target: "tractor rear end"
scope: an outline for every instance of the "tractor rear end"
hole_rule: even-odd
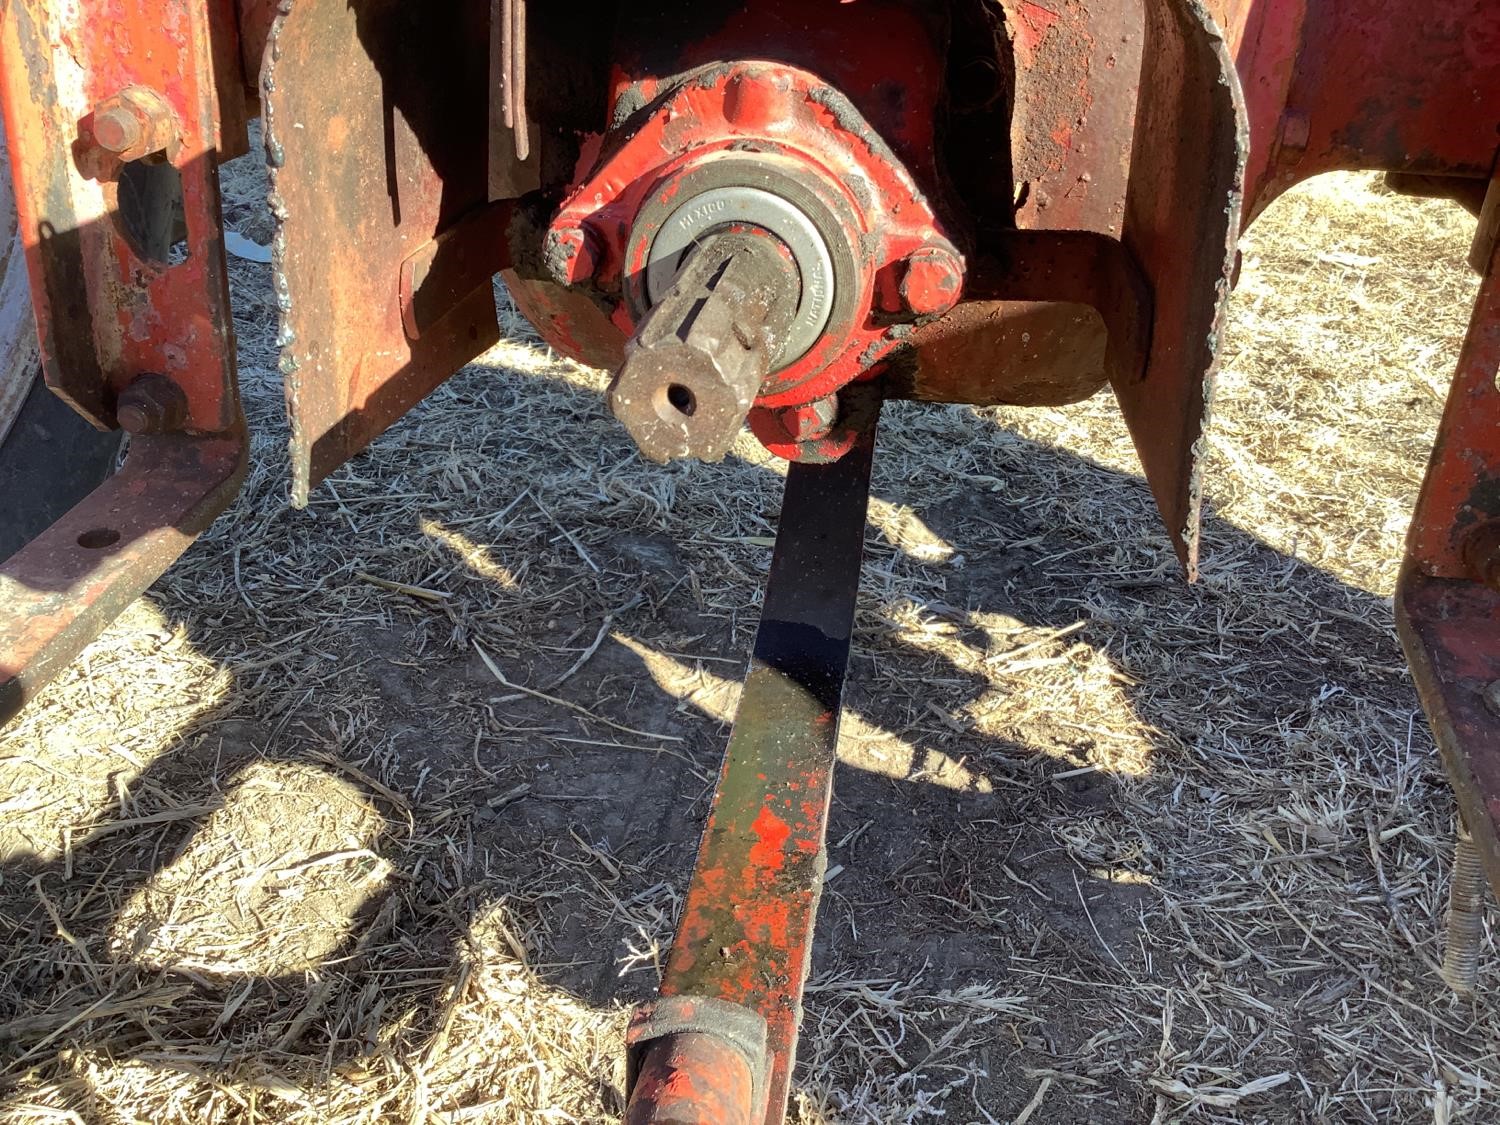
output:
[[[0,719],[13,716],[233,500],[246,467],[216,168],[246,150],[258,116],[270,175],[294,505],[499,335],[491,286],[496,273],[548,344],[613,373],[608,405],[648,459],[721,459],[744,428],[792,466],[750,670],[659,998],[636,1013],[628,1035],[632,1121],[779,1122],[784,1112],[825,858],[824,839],[877,422],[883,400],[1059,406],[1110,388],[1118,401],[1184,574],[1195,576],[1202,491],[1198,463],[1239,233],[1279,192],[1329,169],[1382,169],[1399,189],[1459,199],[1479,214],[1472,260],[1483,281],[1414,522],[1397,604],[1402,637],[1468,828],[1461,845],[1452,980],[1466,986],[1480,873],[1500,887],[1500,349],[1500,15],[1484,0],[1438,0],[1417,16],[1393,0],[1129,0],[1112,6],[1029,0],[759,0],[746,4],[468,0],[444,7],[377,0],[165,0],[144,10],[113,0],[15,0],[0,18],[0,75],[17,216],[46,387],[97,433],[90,462],[33,445],[21,459],[44,470],[35,496],[54,521],[0,565]],[[79,500],[63,480],[103,476],[122,432],[130,436],[124,465]],[[16,399],[30,359],[0,384],[0,404]]]

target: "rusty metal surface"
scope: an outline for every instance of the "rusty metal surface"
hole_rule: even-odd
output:
[[[1142,0],[1115,0],[1107,4],[1090,4],[1075,0],[1001,0],[1014,61],[1014,85],[1010,137],[1016,197],[1015,224],[1022,229],[1083,230],[1119,236],[1124,219],[1124,202],[1131,161],[1132,127],[1138,95],[1136,86],[1142,55]]]
[[[507,264],[505,241],[465,244],[472,253],[494,255],[472,274],[485,280],[450,303],[419,314],[415,339],[408,331],[401,297],[403,263],[488,201],[488,0],[467,0],[455,8],[405,4],[388,0],[296,0],[274,22],[263,77],[267,148],[278,229],[272,254],[282,318],[283,364],[292,428],[293,503],[305,505],[310,488],[372,440],[437,385],[499,338],[489,275]]]
[[[884,383],[891,397],[922,401],[985,405],[1054,406],[1080,401],[1099,391],[1108,381],[1105,360],[1109,331],[1097,310],[1082,302],[1009,300],[966,300],[942,320],[912,335],[910,349],[891,359]]]
[[[411,255],[401,264],[400,296],[403,324],[409,337],[413,340],[440,324],[452,308],[480,288],[489,287],[498,266],[506,262],[507,228],[513,214],[510,200],[478,206]]]
[[[272,27],[284,0],[234,0],[234,17],[238,30],[242,72],[247,90],[252,96],[259,97],[261,70]]]
[[[1396,601],[1397,625],[1418,692],[1465,823],[1471,831],[1491,885],[1500,896],[1500,713],[1486,704],[1486,690],[1500,679],[1500,593],[1473,581],[1429,577],[1410,563],[1402,574]]]
[[[0,567],[0,721],[9,717],[162,572],[233,498],[244,471],[245,439],[236,388],[216,162],[243,145],[243,97],[232,21],[227,5],[171,0],[145,10],[113,0],[92,0],[70,5],[27,0],[0,8],[0,84],[42,354],[49,386],[103,430],[122,424],[137,432],[126,466]]]
[[[891,361],[885,382],[892,396],[929,401],[985,404],[1058,405],[1083,399],[1110,381],[1130,386],[1143,376],[1151,328],[1151,290],[1135,261],[1119,241],[1106,235],[1081,231],[1009,231],[990,238],[987,252],[975,257],[969,272],[965,301],[946,315],[915,328],[905,338],[906,348]]]
[[[778,534],[750,668],[720,773],[719,784],[662,982],[662,996],[702,996],[744,1005],[764,1016],[771,1059],[765,1122],[777,1125],[784,1115],[810,956],[814,919],[826,865],[825,832],[862,549],[875,428],[873,417],[852,452],[834,465],[793,465],[789,471]]]
[[[1420,493],[1408,541],[1408,558],[1425,575],[1444,578],[1474,578],[1465,549],[1467,541],[1486,522],[1500,519],[1500,390],[1495,382],[1500,365],[1500,243],[1490,243],[1483,276],[1423,486]],[[1500,180],[1491,181],[1489,199],[1500,200]]]
[[[1354,168],[1467,177],[1488,177],[1496,147],[1494,106],[1500,103],[1500,8],[1490,0],[1433,0],[1416,7],[1403,0],[1208,0],[1208,6],[1224,29],[1245,93],[1251,138],[1244,216],[1247,223],[1293,183],[1325,171]]]
[[[44,682],[63,667],[184,551],[236,495],[245,470],[245,444],[242,430],[211,436],[164,435],[136,438],[123,468],[0,568],[0,724],[14,716]]]
[[[654,1041],[647,1050],[626,1116],[626,1125],[681,1125],[685,1122],[710,1122],[714,1125],[758,1125],[763,1118],[757,1111],[750,1069],[744,1057],[718,1037],[700,1032],[683,1032]]]
[[[1500,409],[1500,247],[1479,232],[1488,254],[1476,303],[1409,534],[1407,559],[1396,595],[1397,623],[1413,675],[1464,819],[1473,835],[1491,884],[1500,895],[1500,706],[1500,608],[1500,534]],[[1491,180],[1488,201],[1500,200],[1500,179]]]
[[[759,1125],[764,1119],[769,1057],[766,1048],[766,1022],[760,1014],[740,1004],[701,996],[660,997],[635,1008],[626,1031],[626,1061],[627,1125],[664,1125],[684,1121],[707,1121]]]
[[[1238,233],[1245,150],[1245,115],[1238,84],[1218,29],[1198,0],[1147,0],[1141,93],[1135,128],[1135,144],[1122,241],[1152,286],[1154,305],[1145,377],[1132,382],[1114,380],[1114,389],[1166,527],[1188,577],[1196,575],[1201,505],[1198,453],[1229,293]]]
[[[42,354],[49,385],[100,428],[113,427],[115,396],[141,372],[157,372],[179,383],[189,399],[190,427],[197,432],[218,432],[233,426],[239,412],[233,391],[233,346],[215,164],[226,126],[244,107],[225,103],[213,65],[232,26],[214,19],[219,7],[189,0],[169,0],[145,10],[118,0],[88,0],[65,6],[42,0],[18,0],[0,10],[0,82]],[[133,86],[154,92],[174,118],[173,138],[162,157],[180,176],[184,239],[168,260],[154,259],[130,237],[121,215],[122,176],[128,166],[93,140],[94,108]]]

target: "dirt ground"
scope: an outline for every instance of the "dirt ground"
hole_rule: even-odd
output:
[[[1454,207],[1390,196],[1370,177],[1332,177],[1298,189],[1249,232],[1211,436],[1203,580],[1184,586],[1108,396],[1059,411],[891,406],[882,431],[830,839],[831,855],[791,1116],[797,1122],[1486,1122],[1500,1119],[1500,1015],[1490,932],[1478,1001],[1457,1000],[1437,977],[1453,809],[1393,633],[1390,599],[1403,535],[1474,290],[1462,262],[1473,221]],[[784,471],[745,438],[723,465],[647,465],[601,404],[602,376],[551,355],[501,299],[511,339],[455,378],[319,491],[307,512],[289,510],[269,267],[237,260],[234,269],[244,394],[257,445],[246,492],[200,543],[37,701],[0,742],[0,936],[0,1119],[9,1122],[610,1122],[621,1112],[621,1032],[629,1005],[651,994],[688,874],[755,623]],[[230,224],[260,242],[269,234],[257,177],[243,169],[226,179]]]

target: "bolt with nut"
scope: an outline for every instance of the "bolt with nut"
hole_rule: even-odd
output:
[[[126,162],[140,159],[171,148],[179,139],[180,131],[170,106],[159,93],[145,86],[131,86],[103,100],[95,106],[92,116],[92,136],[99,147]]]
[[[799,443],[821,440],[831,432],[838,415],[838,401],[836,395],[830,395],[812,402],[784,408],[779,413],[779,419],[791,441]]]
[[[577,285],[592,279],[601,266],[603,254],[599,238],[588,225],[577,225],[549,230],[546,237],[545,250],[545,263],[554,280],[563,285]]]
[[[189,405],[185,392],[171,379],[160,374],[148,373],[136,378],[120,395],[116,405],[116,419],[121,428],[132,435],[140,436],[180,431],[188,421]]]

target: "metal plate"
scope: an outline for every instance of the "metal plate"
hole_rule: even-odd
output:
[[[273,26],[262,82],[273,207],[278,223],[273,256],[282,320],[283,362],[292,430],[293,503],[306,504],[310,488],[362,448],[448,376],[498,340],[499,333],[488,275],[504,265],[504,240],[496,240],[485,283],[458,296],[447,310],[423,309],[418,338],[407,332],[401,296],[402,264],[488,199],[488,1],[470,0],[451,6],[406,4],[395,0],[294,0]]]
[[[1134,382],[1115,379],[1113,386],[1162,517],[1188,577],[1196,576],[1202,494],[1197,459],[1229,293],[1237,241],[1246,146],[1245,115],[1239,84],[1218,30],[1199,0],[1147,0],[1143,64],[1130,178],[1122,240],[1152,285],[1154,302],[1146,377]]]
[[[0,567],[0,725],[9,720],[50,676],[54,675],[162,573],[235,497],[245,471],[246,451],[243,430],[208,437],[162,436],[135,439],[122,469]]]

